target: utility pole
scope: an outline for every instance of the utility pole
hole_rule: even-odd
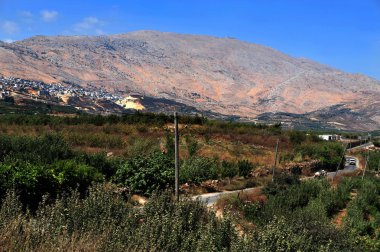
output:
[[[345,156],[346,151],[348,146],[348,144],[346,144],[344,149],[342,157],[340,158],[340,162],[338,164],[335,174],[333,176],[333,182],[335,178],[339,171],[339,168]]]
[[[369,149],[368,152],[366,160],[364,169],[362,177],[362,181],[364,178],[366,170],[369,160]]]
[[[179,200],[179,138],[178,123],[177,112],[174,112],[174,119],[175,137],[175,197],[178,202]]]
[[[275,156],[274,164],[273,168],[272,181],[273,182],[274,182],[275,172],[277,160],[278,152],[279,143],[279,139],[277,139],[276,149]]]

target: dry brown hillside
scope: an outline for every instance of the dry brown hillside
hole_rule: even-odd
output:
[[[68,81],[82,85],[90,84],[104,87],[109,90],[123,90],[135,91],[148,96],[173,99],[201,110],[210,110],[221,114],[254,117],[266,112],[306,113],[330,108],[341,103],[350,115],[334,115],[326,120],[336,120],[341,123],[358,113],[368,122],[367,128],[374,129],[380,127],[380,81],[361,75],[351,74],[305,59],[291,57],[268,47],[240,41],[235,39],[148,31],[139,31],[125,34],[95,37],[76,36],[70,37],[59,36],[55,37],[39,36],[10,44],[0,43],[0,74],[4,75],[51,82]],[[319,120],[319,115],[312,114]]]

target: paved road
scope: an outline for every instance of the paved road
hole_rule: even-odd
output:
[[[369,143],[365,143],[361,145],[355,147],[349,148],[350,147],[348,144],[347,150],[348,150],[364,149],[365,148],[374,146],[372,142],[367,142]]]
[[[200,195],[194,196],[191,198],[195,200],[199,200],[202,202],[206,203],[208,207],[212,206],[213,205],[217,202],[217,200],[226,195],[242,192],[249,192],[261,187],[252,187],[254,188],[249,188],[241,190],[231,191],[219,192],[202,194]],[[343,169],[338,171],[338,175],[341,174],[348,173],[356,170],[359,163],[359,161],[356,157],[346,156],[346,160],[353,158],[356,160],[356,165],[346,165]],[[333,178],[335,172],[328,172],[326,177]]]
[[[206,203],[208,207],[209,207],[215,204],[217,200],[226,195],[242,192],[249,192],[261,187],[255,187],[253,188],[247,188],[242,190],[228,191],[222,192],[208,193],[195,196],[194,196],[191,198],[195,200],[199,200],[202,202]]]
[[[353,158],[356,160],[356,165],[348,165],[350,164],[345,165],[344,169],[338,170],[337,176],[338,175],[348,173],[355,171],[357,169],[359,162],[359,160],[355,157],[349,156],[345,156],[346,160]],[[333,178],[336,172],[328,172],[327,175],[328,178]]]

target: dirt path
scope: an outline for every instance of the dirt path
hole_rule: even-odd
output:
[[[347,206],[351,201],[355,199],[357,195],[357,191],[355,190],[353,190],[350,194],[350,199],[348,203],[347,203],[345,208],[341,210],[340,211],[340,212],[333,217],[331,222],[336,226],[338,227],[342,227],[344,218],[347,214]]]

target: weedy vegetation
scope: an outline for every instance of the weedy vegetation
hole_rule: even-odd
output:
[[[0,248],[7,251],[40,251],[63,250],[104,251],[358,251],[379,251],[380,220],[379,179],[368,173],[363,180],[356,178],[341,178],[337,184],[331,185],[325,179],[301,181],[297,175],[281,173],[281,168],[288,162],[318,161],[318,169],[335,170],[342,162],[344,148],[341,144],[322,141],[312,133],[282,130],[279,124],[271,126],[213,121],[200,117],[181,117],[180,166],[180,181],[182,185],[201,187],[208,181],[216,181],[227,189],[264,185],[253,195],[233,195],[223,199],[217,204],[224,207],[223,218],[200,202],[192,200],[183,194],[181,202],[175,202],[172,196],[174,177],[174,147],[171,123],[173,118],[169,116],[137,113],[132,115],[116,116],[99,116],[79,115],[71,116],[25,115],[9,114],[0,116]],[[271,168],[274,160],[273,148],[280,138],[281,154],[278,174],[272,183],[270,176],[253,178],[252,173],[258,170]],[[146,205],[140,205],[133,200],[133,194],[149,197]],[[378,153],[373,153],[368,162],[372,168],[379,160]],[[332,220],[345,212],[338,225]]]

